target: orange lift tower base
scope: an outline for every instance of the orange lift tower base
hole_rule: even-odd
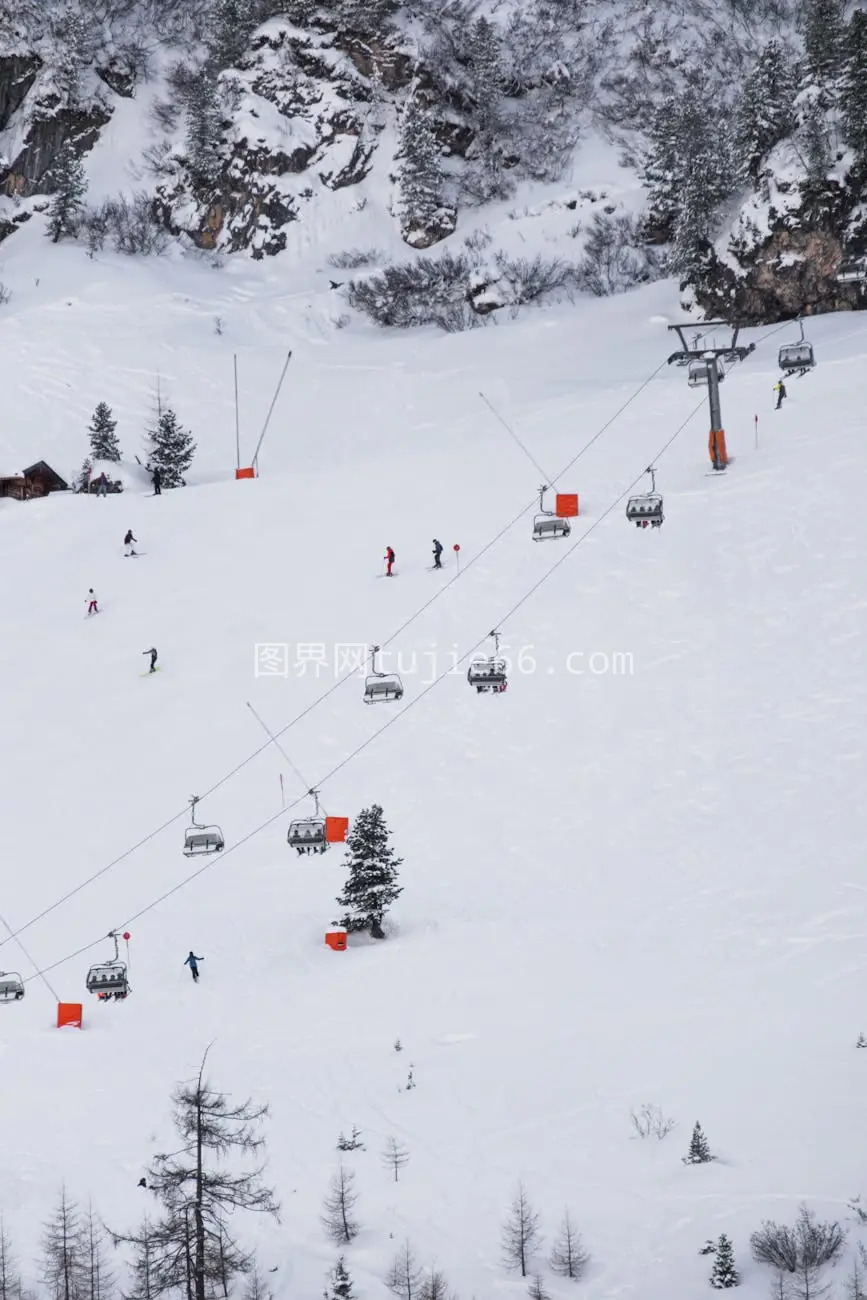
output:
[[[738,347],[739,326],[719,321],[704,323],[692,339],[692,346],[688,345],[684,331],[697,328],[689,324],[669,325],[667,329],[676,331],[682,347],[668,357],[668,363],[689,364],[689,380],[691,386],[707,384],[710,410],[709,456],[714,470],[724,470],[729,461],[722,421],[719,384],[725,373],[724,364],[742,361],[755,349],[755,344]],[[717,331],[730,334],[730,341],[718,346]]]

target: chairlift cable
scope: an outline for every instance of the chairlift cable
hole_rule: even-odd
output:
[[[14,940],[27,960],[33,968],[35,975],[22,982],[29,982],[30,979],[41,978],[48,988],[55,1001],[60,1002],[60,999],[47,978],[44,970],[41,970],[21,941],[14,933],[3,915],[0,913],[0,922],[8,933],[10,939]]]
[[[541,475],[545,484],[551,484],[551,478],[540,465],[517,435],[515,431],[500,413],[496,409],[484,393],[480,391],[479,396],[500,424],[503,426]]]
[[[410,710],[426,698],[435,687],[454,673],[455,668],[466,661],[488,641],[492,633],[488,632],[429,683],[398,712],[391,714],[382,725],[347,754],[317,781],[315,788],[319,789],[353,761]],[[308,795],[301,795],[287,807],[273,814],[225,850],[218,859],[211,859],[117,926],[115,930],[125,930],[173,896],[212,867],[243,846],[301,804]],[[642,479],[646,471],[642,471],[509,609],[494,627],[500,627],[512,617],[549,579],[582,544],[616,509]],[[654,465],[665,453],[704,406],[702,400],[671,435],[652,459]],[[41,976],[86,953],[103,940],[104,934],[99,939],[84,945],[36,973]]]
[[[247,706],[260,725],[269,737],[272,744],[274,744],[290,768],[305,788],[308,794],[312,788],[306,780],[304,776],[291,760],[286,752],[280,744],[277,738],[264,721],[249,701],[247,701]]]

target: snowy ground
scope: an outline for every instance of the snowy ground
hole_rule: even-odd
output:
[[[777,334],[726,380],[722,393],[732,471],[709,479],[703,407],[658,462],[667,520],[659,532],[629,528],[617,500],[698,404],[680,369],[663,369],[557,485],[581,493],[582,513],[569,542],[531,544],[531,509],[477,560],[473,558],[531,501],[540,476],[481,402],[484,391],[551,476],[573,459],[674,348],[664,322],[679,318],[670,285],[451,337],[332,329],[325,294],[284,293],[273,266],[93,262],[61,247],[34,286],[38,231],[22,231],[3,267],[15,297],[0,317],[3,472],[42,458],[70,472],[85,455],[84,424],[98,399],[114,405],[126,456],[136,452],[154,378],[201,443],[191,488],[151,499],[143,482],[119,498],[0,502],[0,670],[3,682],[3,917],[16,929],[173,817],[174,823],[25,931],[22,941],[61,999],[80,999],[87,965],[111,949],[99,936],[129,924],[133,995],[124,1005],[85,1005],[85,1032],[55,1031],[53,995],[34,979],[23,1003],[0,1008],[2,1208],[21,1255],[31,1257],[58,1184],[95,1203],[113,1229],[131,1227],[144,1206],[136,1182],[154,1151],[172,1149],[167,1096],[211,1041],[214,1082],[271,1103],[268,1170],[284,1204],[284,1226],[249,1225],[279,1299],[320,1293],[335,1253],[318,1223],[340,1132],[359,1126],[367,1149],[353,1154],[363,1232],[346,1256],[362,1297],[378,1297],[393,1252],[407,1236],[424,1262],[437,1261],[461,1297],[524,1292],[500,1264],[499,1228],[521,1178],[551,1240],[567,1203],[594,1258],[584,1294],[662,1300],[703,1291],[710,1266],[697,1250],[720,1231],[733,1236],[747,1296],[765,1296],[768,1276],[748,1259],[748,1235],[765,1217],[792,1220],[801,1201],[836,1217],[863,1187],[864,1058],[853,1046],[865,1022],[860,984],[867,906],[859,853],[864,840],[864,458],[867,324],[853,315],[813,323],[819,367],[773,412]],[[291,800],[319,782],[327,811],[347,815],[380,801],[405,864],[392,938],[335,955],[321,942],[342,882],[341,852],[300,860],[287,848],[279,776]],[[404,705],[364,708],[357,678],[333,690],[335,645],[391,640],[389,665],[404,669]],[[425,685],[496,625],[517,665],[504,697],[476,697],[460,672]],[[294,356],[254,482],[233,482],[232,353],[240,355],[243,461],[250,457],[287,350]],[[202,873],[180,853],[186,798],[219,785],[200,810],[223,825],[228,849]],[[629,1109],[657,1102],[679,1125],[663,1143],[632,1140]],[[432,536],[462,546],[463,573],[426,573]],[[287,645],[288,677],[255,677],[255,644]],[[680,1162],[698,1119],[720,1160],[698,1168]],[[408,1146],[411,1160],[396,1187],[379,1159],[391,1134]],[[269,746],[227,777],[266,740],[247,703],[274,729],[306,714],[280,738],[286,756]],[[299,647],[321,646],[328,668],[297,672]],[[148,554],[128,565],[120,541],[131,526]],[[206,957],[198,988],[181,965],[190,946]],[[379,581],[386,544],[398,551],[398,581]],[[165,671],[144,680],[147,646],[157,645]],[[93,585],[105,612],[86,621],[84,595]],[[7,942],[0,963],[33,972]]]

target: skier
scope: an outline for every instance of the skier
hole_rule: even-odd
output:
[[[199,979],[198,962],[205,959],[202,957],[197,957],[191,949],[190,952],[183,965],[189,965],[193,981],[197,983]]]
[[[433,539],[433,553],[434,563],[433,568],[442,569],[441,556],[443,549],[442,544],[437,539]]]
[[[97,598],[93,589],[94,588],[90,588],[86,600],[88,605],[87,614],[90,615],[99,612],[97,604]]]
[[[157,649],[153,647],[143,652],[143,655],[150,655],[150,665],[149,672],[153,674],[156,670],[156,664],[158,656]]]
[[[781,378],[773,390],[778,394],[776,408],[774,409],[779,410],[784,400],[787,396],[787,392],[783,381]]]
[[[107,490],[108,484],[105,473],[103,471],[97,480],[98,490],[98,496],[103,497],[107,495]]]
[[[153,470],[152,478],[154,490],[154,495],[158,495],[161,494],[161,472],[158,467]]]
[[[138,555],[137,554],[133,547],[133,543],[138,543],[130,528],[124,537],[125,553],[126,557]]]
[[[388,545],[384,559],[385,559],[387,563],[386,576],[393,576],[392,571],[392,567],[395,561],[395,553],[392,548]]]

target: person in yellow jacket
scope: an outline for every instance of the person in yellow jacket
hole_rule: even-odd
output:
[[[773,389],[777,394],[777,403],[775,409],[779,410],[783,402],[787,395],[787,392],[783,381],[781,378]]]

